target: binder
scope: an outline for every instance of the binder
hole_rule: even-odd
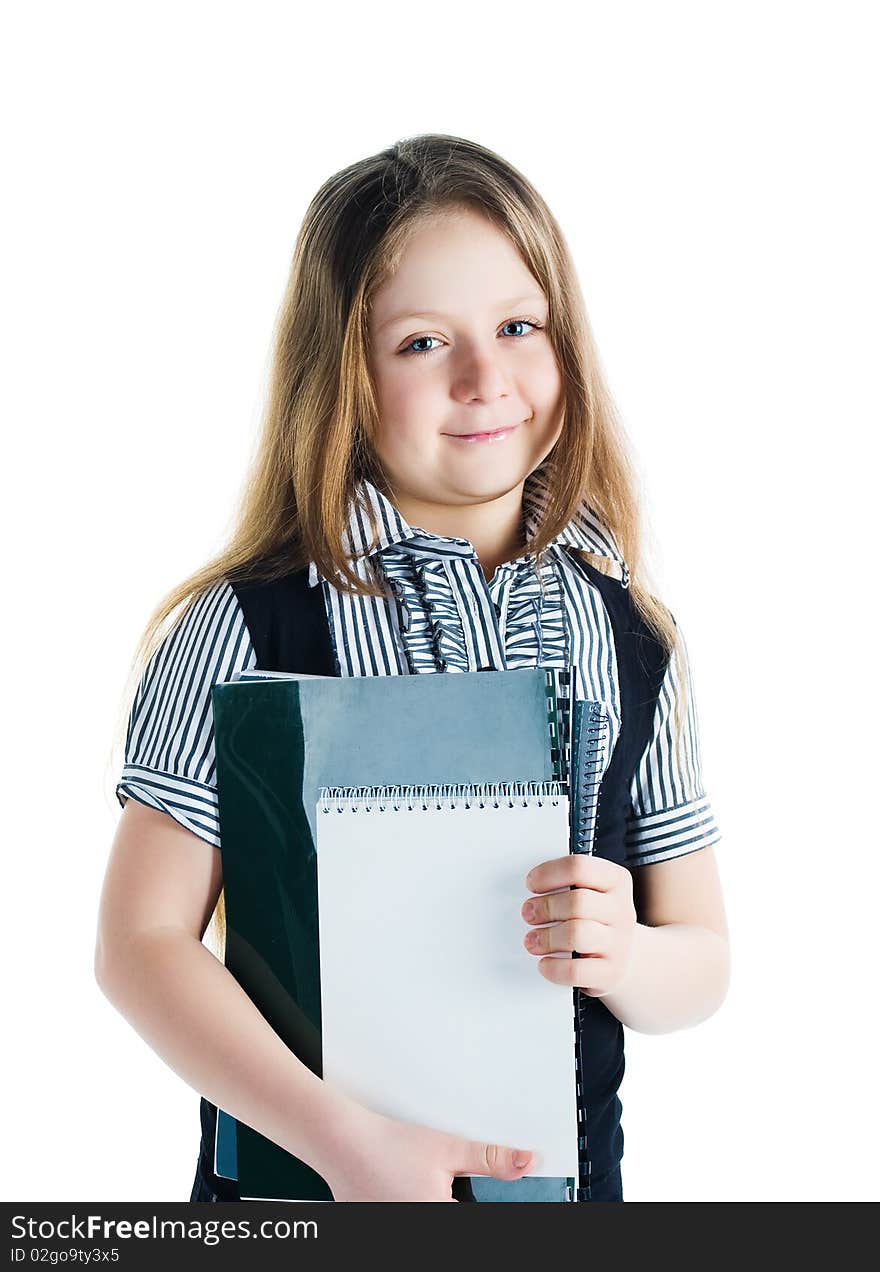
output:
[[[317,807],[328,791],[366,792],[421,789],[433,791],[514,782],[516,790],[546,791],[551,782],[568,802],[569,778],[573,778],[569,850],[587,849],[595,822],[596,794],[606,759],[602,743],[603,704],[576,701],[574,670],[536,668],[518,671],[467,673],[444,677],[340,678],[253,671],[213,688],[221,835],[227,903],[227,965],[279,1034],[316,1073],[322,1073],[319,940],[317,926]],[[215,1150],[216,1173],[239,1179],[242,1196],[286,1200],[333,1200],[327,1185],[310,1167],[219,1109]],[[508,1190],[524,1185],[475,1178]],[[576,1181],[568,1176],[569,1198]]]

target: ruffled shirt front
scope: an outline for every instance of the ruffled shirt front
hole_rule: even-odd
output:
[[[410,673],[461,672],[569,665],[568,634],[557,552],[551,548],[539,569],[533,554],[500,565],[485,589],[485,603],[473,587],[473,572],[482,570],[468,541],[437,537],[437,545],[432,545],[432,536],[420,533],[407,542],[390,545],[381,551],[382,569],[396,600],[398,638]],[[460,547],[461,556],[449,549]]]

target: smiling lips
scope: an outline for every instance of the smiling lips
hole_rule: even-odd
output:
[[[488,443],[502,441],[513,433],[518,426],[516,424],[493,431],[459,435],[451,434],[446,434],[454,440],[466,443],[479,443],[483,442]]]

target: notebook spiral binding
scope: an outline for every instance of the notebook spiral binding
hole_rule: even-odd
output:
[[[610,721],[602,703],[591,701],[583,704],[586,709],[578,718],[576,726],[577,735],[575,744],[578,756],[578,769],[572,814],[572,852],[592,854],[600,799],[600,789],[605,770]]]
[[[319,791],[319,809],[324,814],[349,812],[364,815],[374,812],[397,811],[404,809],[408,811],[448,810],[480,808],[543,806],[546,801],[556,806],[567,791],[559,780],[525,782],[519,781],[448,784],[396,785],[357,787],[321,787]]]
[[[600,789],[606,768],[608,738],[610,722],[604,705],[593,700],[579,704],[580,709],[575,711],[575,730],[574,747],[578,760],[574,794],[571,804],[572,852],[593,854],[600,799]],[[575,1046],[579,1141],[579,1172],[577,1201],[590,1201],[591,1165],[586,1132],[586,1107],[583,1097],[583,1078],[585,1058],[583,1052],[583,1031],[586,1016],[592,1000],[576,986],[573,991],[575,1026]]]
[[[565,668],[547,668],[545,685],[548,701],[548,719],[551,738],[551,753],[555,772],[569,798],[572,830],[572,843],[576,842],[576,832],[579,828],[575,807],[578,790],[573,786],[577,779],[573,772],[575,753],[581,768],[584,760],[574,737],[576,719],[583,719],[577,709],[578,667],[574,663]],[[590,1163],[587,1151],[586,1132],[586,1112],[582,1097],[583,1051],[580,1026],[581,995],[575,987],[572,992],[575,1045],[579,1167],[577,1180],[570,1178],[567,1187],[567,1201],[589,1200]],[[599,768],[603,759],[597,747],[595,766]],[[589,833],[589,821],[584,829]],[[587,792],[592,783],[586,782]]]

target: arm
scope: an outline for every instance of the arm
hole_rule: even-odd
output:
[[[725,999],[729,985],[729,938],[715,854],[711,846],[692,853],[632,870],[633,896],[637,918],[628,972],[614,990],[602,996],[605,1006],[627,1026],[644,1033],[662,1033],[692,1026],[712,1015]]]
[[[95,956],[95,977],[105,995],[145,1040],[188,1084],[210,1101],[299,1157],[326,1178],[332,1163],[344,1157],[358,1135],[364,1139],[369,1112],[315,1075],[283,1043],[223,964],[201,942],[222,884],[221,852],[161,812],[129,799],[120,819],[102,889]]]
[[[720,835],[703,783],[695,689],[686,643],[680,625],[676,623],[683,647],[688,693],[682,753],[675,745],[674,710],[681,691],[681,668],[670,658],[656,704],[652,733],[630,785],[632,815],[627,834],[627,863],[631,876],[631,897],[623,921],[634,924],[625,973],[604,995],[605,1004],[625,1025],[643,1032],[666,1032],[695,1025],[715,1012],[725,998],[729,982],[729,943],[721,889],[713,847]]]

